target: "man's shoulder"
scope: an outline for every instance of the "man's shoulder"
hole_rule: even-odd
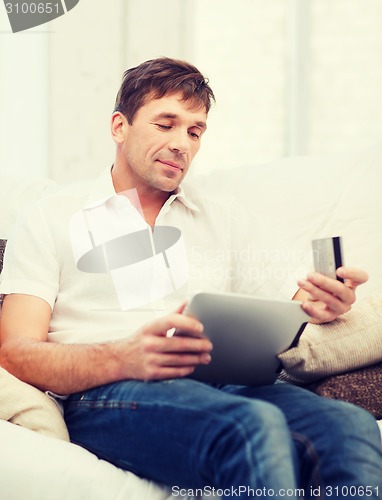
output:
[[[50,193],[41,200],[45,203],[53,203],[58,202],[62,200],[73,199],[83,199],[88,196],[95,181],[94,177],[87,179],[83,179],[69,183],[61,186],[52,193]]]
[[[32,211],[42,211],[47,214],[53,214],[57,215],[62,212],[62,214],[72,212],[79,209],[84,203],[91,188],[92,183],[90,179],[88,180],[84,180],[59,187],[54,192],[47,195],[36,201],[29,209]]]
[[[89,178],[67,184],[60,186],[56,186],[55,190],[41,197],[22,209],[19,213],[16,219],[16,223],[29,225],[38,223],[43,221],[50,226],[58,227],[62,224],[70,220],[73,215],[84,207],[88,201],[94,189],[95,182],[97,182],[97,178]]]
[[[186,181],[182,184],[182,188],[187,198],[201,213],[212,212],[230,211],[231,212],[234,207],[241,205],[237,198],[232,194],[223,193],[218,190],[212,190],[204,186],[202,178],[194,178]]]
[[[45,211],[53,210],[55,212],[62,211],[66,213],[73,212],[82,208],[88,203],[96,201],[109,194],[111,183],[110,174],[105,171],[97,176],[77,180],[61,186],[53,192],[42,198],[38,201],[40,207]]]

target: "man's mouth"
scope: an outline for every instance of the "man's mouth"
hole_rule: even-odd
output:
[[[184,167],[180,164],[176,162],[169,160],[158,159],[157,161],[161,163],[166,166],[182,171]]]

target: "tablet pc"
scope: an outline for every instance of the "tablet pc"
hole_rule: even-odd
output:
[[[281,369],[281,363],[276,356],[296,344],[306,324],[310,318],[301,307],[301,302],[289,300],[279,300],[265,299],[261,297],[222,293],[199,293],[194,295],[185,309],[184,313],[195,317],[204,324],[204,334],[212,341],[213,347],[210,365],[198,365],[190,377],[204,382],[245,385],[265,385],[274,383]]]

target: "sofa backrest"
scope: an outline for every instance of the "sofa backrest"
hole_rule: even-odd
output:
[[[224,172],[215,171],[199,180],[195,178],[193,182],[199,183],[201,189],[213,190],[222,197],[234,194],[238,199],[251,213],[259,215],[267,233],[269,249],[273,251],[272,258],[278,260],[280,272],[285,272],[297,278],[313,268],[313,262],[311,250],[311,239],[339,235],[343,237],[344,257],[344,264],[363,268],[369,272],[369,282],[358,289],[358,297],[382,290],[382,142],[364,149],[343,154],[289,158],[263,165],[234,168]]]
[[[22,210],[32,203],[44,196],[57,189],[58,185],[54,181],[46,179],[37,179],[25,178],[17,176],[0,176],[0,201],[1,205],[0,216],[0,238],[4,240],[8,238],[13,223]]]
[[[311,239],[323,237],[341,235],[343,239],[345,264],[365,268],[370,274],[369,282],[358,290],[359,298],[382,289],[382,267],[381,263],[382,247],[382,142],[366,149],[336,155],[289,158],[263,165],[238,167],[223,171],[214,171],[209,175],[191,177],[190,182],[207,193],[214,192],[216,197],[235,196],[253,216],[260,216],[267,236],[267,244],[271,257],[279,267],[280,275],[287,273],[295,279],[302,277],[312,269]],[[0,220],[0,238],[7,239],[11,226],[20,211],[34,201],[58,188],[57,184],[48,180],[32,180],[0,176],[0,197],[2,205]]]

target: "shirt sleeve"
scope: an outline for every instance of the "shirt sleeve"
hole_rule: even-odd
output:
[[[3,269],[0,279],[0,293],[5,295],[10,294],[21,294],[32,295],[43,299],[53,308],[57,296],[59,285],[59,267],[56,255],[56,249],[41,204],[35,204],[26,212],[18,218],[13,227],[5,252]]]

